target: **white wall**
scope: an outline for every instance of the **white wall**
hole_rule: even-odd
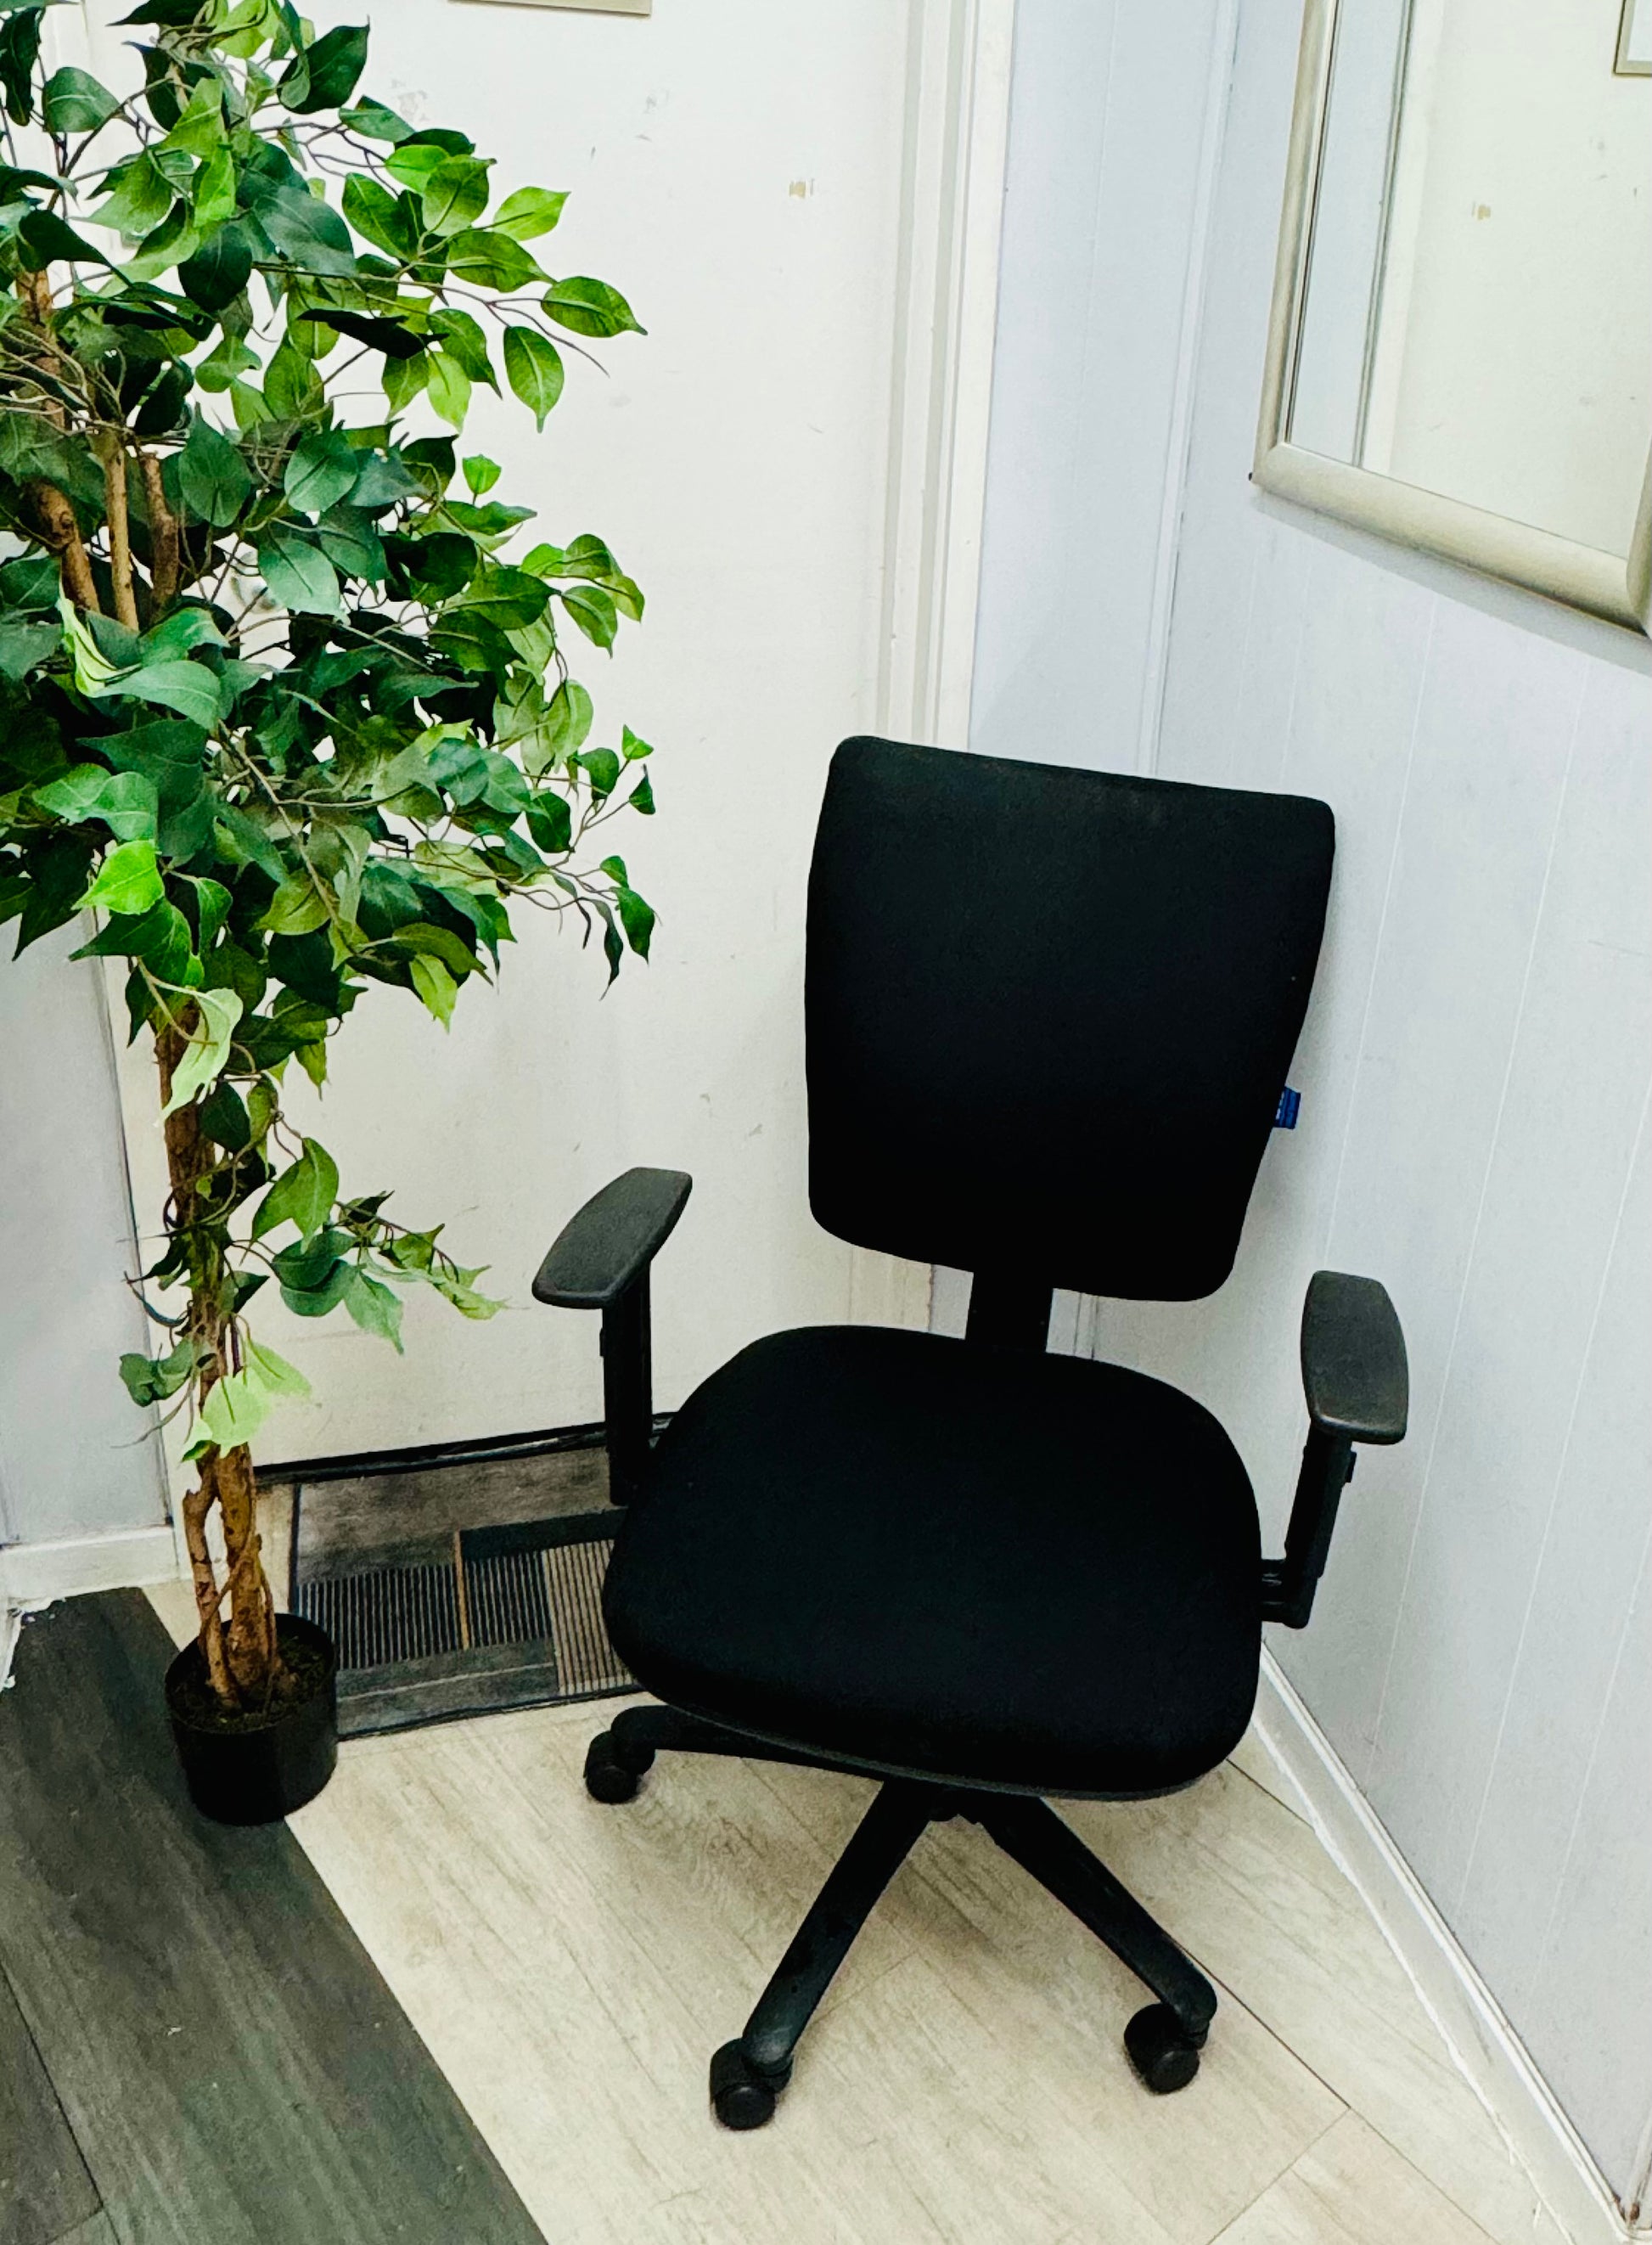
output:
[[[450,1217],[451,1241],[512,1306],[491,1325],[469,1326],[431,1300],[410,1308],[404,1360],[335,1319],[323,1327],[260,1312],[262,1328],[311,1373],[322,1407],[286,1413],[267,1431],[266,1451],[288,1457],[577,1421],[601,1410],[594,1320],[531,1306],[528,1282],[554,1231],[588,1193],[633,1162],[690,1169],[696,1193],[655,1278],[657,1381],[666,1404],[758,1332],[848,1312],[850,1253],[812,1226],[806,1207],[801,998],[803,879],[826,762],[836,741],[874,720],[909,11],[882,0],[843,0],[829,10],[755,0],[660,0],[651,18],[400,0],[376,11],[368,86],[405,110],[469,130],[506,180],[572,190],[559,230],[538,247],[553,272],[595,272],[625,289],[651,333],[598,348],[606,374],[570,356],[566,391],[540,441],[520,407],[479,404],[466,440],[505,465],[500,492],[542,510],[535,534],[603,533],[648,594],[647,619],[612,662],[588,650],[578,668],[598,700],[599,739],[616,739],[622,719],[654,743],[658,818],[610,831],[660,918],[651,967],[630,965],[605,999],[600,960],[525,911],[497,993],[469,992],[449,1035],[397,994],[369,991],[335,1049],[332,1082],[314,1123],[354,1190],[391,1184],[404,1218]],[[152,1176],[157,1138],[142,1083],[129,1102],[134,1150]]]
[[[114,1080],[95,966],[66,962],[85,930],[64,930],[12,960],[15,924],[0,935],[0,1146],[5,1150],[0,1223],[0,1545],[58,1541],[160,1525],[166,1514],[159,1448],[148,1414],[135,1409],[117,1374],[118,1354],[146,1346],[146,1320],[124,1283],[136,1267]]]
[[[1187,486],[1181,499],[1158,769],[1169,777],[1320,794],[1337,810],[1339,857],[1324,953],[1292,1079],[1305,1093],[1300,1129],[1269,1149],[1234,1278],[1209,1304],[1100,1306],[1098,1353],[1177,1379],[1225,1418],[1253,1471],[1269,1543],[1281,1541],[1303,1428],[1295,1335],[1306,1278],[1320,1265],[1375,1273],[1389,1284],[1408,1332],[1414,1402],[1407,1443],[1361,1459],[1311,1631],[1271,1633],[1285,1666],[1511,2018],[1610,2179],[1625,2187],[1652,2100],[1652,1797],[1644,1752],[1652,1712],[1652,1446],[1645,1368],[1652,1360],[1652,1207],[1646,1121],[1652,1038],[1652,658],[1642,642],[1256,497],[1249,485],[1299,26],[1294,8],[1243,0],[1206,273]],[[1049,421],[1048,454],[1029,472],[1036,431],[1015,399],[996,401],[982,621],[1014,606],[1048,487],[1105,488],[1140,437],[1128,415]],[[1043,671],[1042,647],[1062,639],[1063,727],[1023,751],[1128,769],[1139,761],[1130,730],[1094,724],[1140,647],[1080,593],[1051,614],[1027,605],[992,657],[1000,676]],[[1114,241],[1116,316],[1155,305],[1165,249],[1151,219],[1187,174],[1182,123],[1209,61],[1191,19],[1179,77],[1165,65],[1111,89],[1143,153]],[[1015,112],[1021,142],[1084,128],[1092,154],[1112,125],[1071,112],[1059,53],[1023,44]],[[1039,324],[1025,358],[1049,367],[1083,352],[1086,313],[1069,295],[1031,299],[1006,268],[1003,318]],[[1093,520],[1116,576],[1153,577],[1163,559],[1147,511]],[[1052,195],[1018,222],[1081,241],[1092,206]],[[978,703],[979,746],[1007,745],[990,702]]]
[[[1168,585],[1154,568],[1168,486],[1179,478],[1208,173],[1207,106],[1222,92],[1209,58],[1232,12],[1227,0],[1164,0],[1145,8],[1118,0],[1023,0],[1017,17],[989,476],[971,740],[981,751],[1057,763],[1132,763],[1154,715]]]

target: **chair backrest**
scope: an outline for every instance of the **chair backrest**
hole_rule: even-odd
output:
[[[836,751],[817,833],[809,884],[806,999],[811,1209],[838,1238],[912,1259],[1120,1297],[1193,1299],[1227,1277],[1305,1010],[1323,929],[1335,843],[1330,808],[1309,798],[1207,788],[853,738]]]

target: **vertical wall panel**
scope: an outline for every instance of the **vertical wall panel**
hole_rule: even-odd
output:
[[[159,1524],[166,1518],[160,1464],[148,1415],[134,1408],[118,1377],[118,1354],[147,1346],[146,1322],[125,1284],[136,1267],[115,1087],[95,966],[67,963],[84,931],[78,926],[44,939],[17,960],[0,956],[0,1145],[5,1156],[0,1228],[0,1542],[52,1542]],[[16,924],[0,939],[10,953]]]
[[[1406,1323],[1415,1386],[1412,1437],[1399,1450],[1363,1455],[1310,1631],[1270,1634],[1296,1684],[1374,1801],[1614,2182],[1626,2187],[1652,2098],[1652,1643],[1643,1576],[1652,1492],[1652,1238],[1643,1112],[1652,1028],[1652,654],[1642,642],[1257,496],[1249,480],[1292,92],[1299,11],[1244,0],[1210,247],[1157,767],[1168,777],[1317,793],[1337,811],[1339,853],[1324,954],[1291,1078],[1305,1094],[1300,1129],[1269,1146],[1232,1280],[1207,1304],[1098,1306],[1097,1352],[1179,1380],[1225,1418],[1250,1466],[1270,1540],[1279,1536],[1303,1421],[1294,1353],[1303,1285],[1316,1265],[1370,1270],[1389,1283]],[[1020,465],[1098,492],[1141,430],[1098,414],[1080,431],[1102,463],[1073,463],[1071,426],[1026,417]],[[1043,627],[992,572],[1012,546],[1019,485],[996,448],[985,600],[1005,632],[992,660],[1006,677]],[[1110,608],[1076,611],[1060,673],[1070,708],[1112,706]],[[1134,188],[1138,210],[1160,191],[1149,122],[1165,83],[1114,45],[1108,107],[1137,114],[1146,169]],[[1130,217],[1102,201],[1117,241],[1095,258],[1129,306]],[[1049,199],[1035,220],[1074,253],[1093,217]],[[1165,239],[1138,226],[1141,301],[1152,304]],[[1075,174],[1112,126],[1093,117],[1060,159]],[[1121,524],[1115,566],[1151,568],[1151,544]],[[1184,163],[1177,123],[1161,118],[1172,206]],[[1208,63],[1189,37],[1181,76],[1185,104]],[[1035,131],[1036,105],[1019,85],[1020,131]],[[1013,398],[1000,394],[993,433],[1012,425]],[[1053,354],[1066,338],[1059,308],[1046,326]]]
[[[972,743],[985,752],[1130,770],[1137,760],[1149,661],[1156,556],[1175,441],[1175,401],[1203,144],[1206,62],[1217,0],[1166,0],[1148,10],[1102,0],[1040,0],[1019,10],[1009,158]],[[1098,444],[1103,428],[1125,440]]]

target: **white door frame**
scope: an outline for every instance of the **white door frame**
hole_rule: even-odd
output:
[[[894,340],[877,707],[879,731],[892,738],[963,748],[967,743],[974,662],[1016,0],[911,0],[897,312]],[[930,1268],[856,1249],[851,1272],[851,1314],[857,1321],[928,1327],[931,1290]]]

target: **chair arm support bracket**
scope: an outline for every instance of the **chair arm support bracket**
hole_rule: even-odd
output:
[[[1301,1344],[1303,1379],[1310,1420],[1283,1561],[1264,1562],[1262,1572],[1263,1618],[1298,1629],[1308,1624],[1318,1583],[1327,1561],[1342,1491],[1353,1475],[1355,1443],[1393,1444],[1405,1438],[1408,1408],[1408,1370],[1403,1333],[1386,1290],[1376,1280],[1322,1271],[1313,1275],[1304,1304]]]
[[[649,1274],[652,1261],[674,1227],[689,1195],[692,1181],[686,1173],[635,1167],[589,1199],[559,1235],[532,1284],[535,1299],[555,1306],[600,1310],[606,1428],[612,1501],[624,1504],[634,1496],[645,1474],[653,1434],[651,1321]]]

